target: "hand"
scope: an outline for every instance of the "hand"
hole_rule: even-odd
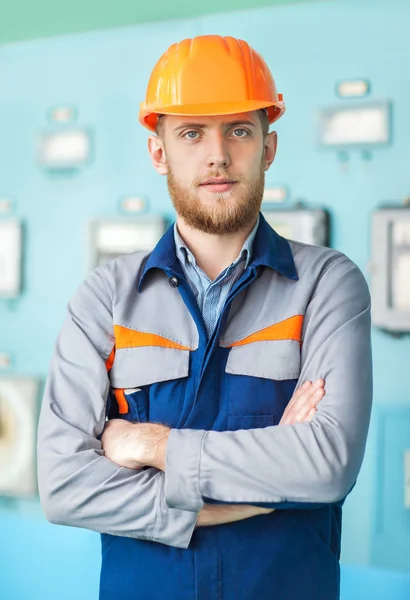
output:
[[[323,379],[319,379],[314,382],[308,381],[298,388],[294,393],[284,412],[279,425],[291,424],[299,422],[311,421],[316,412],[316,407],[325,394],[324,385],[325,383]]]
[[[170,429],[160,424],[144,423],[134,423],[121,419],[112,419],[106,423],[101,440],[105,456],[117,464],[124,467],[132,469],[140,469],[146,466],[152,466],[165,471],[165,457],[166,445]]]
[[[242,520],[262,514],[268,514],[274,511],[276,509],[260,507],[251,505],[225,504],[223,505],[205,504],[199,513],[196,527],[218,525]]]
[[[324,387],[324,379],[319,379],[313,383],[309,381],[306,382],[296,390],[286,408],[279,425],[290,424],[297,422],[310,421],[316,412],[316,407],[325,394]],[[199,514],[196,527],[222,524],[241,520],[262,514],[269,514],[276,509],[259,507],[251,505],[221,505],[205,504]]]

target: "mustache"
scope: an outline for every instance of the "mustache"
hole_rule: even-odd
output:
[[[243,178],[240,176],[234,176],[226,171],[222,170],[214,171],[209,171],[206,175],[199,177],[195,178],[193,183],[196,187],[210,180],[215,179],[223,179],[230,182],[234,183],[241,182]]]

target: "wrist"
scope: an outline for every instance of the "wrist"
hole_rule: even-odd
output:
[[[152,446],[153,454],[150,465],[162,471],[165,471],[166,454],[166,448],[168,439],[171,429],[168,427],[161,425],[153,425],[153,442]]]

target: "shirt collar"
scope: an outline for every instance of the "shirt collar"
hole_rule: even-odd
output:
[[[288,241],[277,233],[267,222],[262,213],[258,213],[260,218],[245,243],[242,251],[246,250],[248,254],[247,266],[265,266],[270,267],[289,279],[298,280],[298,277],[291,249]],[[168,269],[172,267],[179,271],[177,264],[179,263],[176,250],[175,223],[168,228],[168,229],[148,257],[142,272],[138,287],[140,292],[147,273],[153,269]],[[181,240],[183,247],[185,245]]]
[[[252,248],[253,244],[259,224],[260,219],[259,214],[255,225],[247,237],[237,258],[233,263],[235,265],[241,261],[245,260],[244,270],[247,268],[252,256]],[[196,265],[196,258],[184,242],[179,234],[176,221],[174,224],[174,238],[177,258],[185,264],[187,260],[194,265]]]

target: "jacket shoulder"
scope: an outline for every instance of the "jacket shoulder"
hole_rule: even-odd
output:
[[[343,253],[337,250],[331,248],[311,245],[289,240],[290,245],[299,279],[299,281],[304,281],[305,285],[311,286],[314,281],[313,289],[328,289],[329,293],[337,288],[339,294],[344,287],[349,290],[355,287],[361,291],[362,295],[369,296],[369,289],[364,275],[360,268],[347,256]]]
[[[288,240],[298,274],[299,278],[305,274],[309,274],[311,277],[314,272],[318,277],[330,268],[343,269],[353,268],[358,269],[357,265],[348,257],[340,251],[327,247],[311,245],[291,240]]]
[[[129,254],[121,255],[106,262],[98,266],[95,270],[104,278],[110,289],[112,297],[138,287],[139,282],[145,265],[150,253],[146,251],[139,251]]]

